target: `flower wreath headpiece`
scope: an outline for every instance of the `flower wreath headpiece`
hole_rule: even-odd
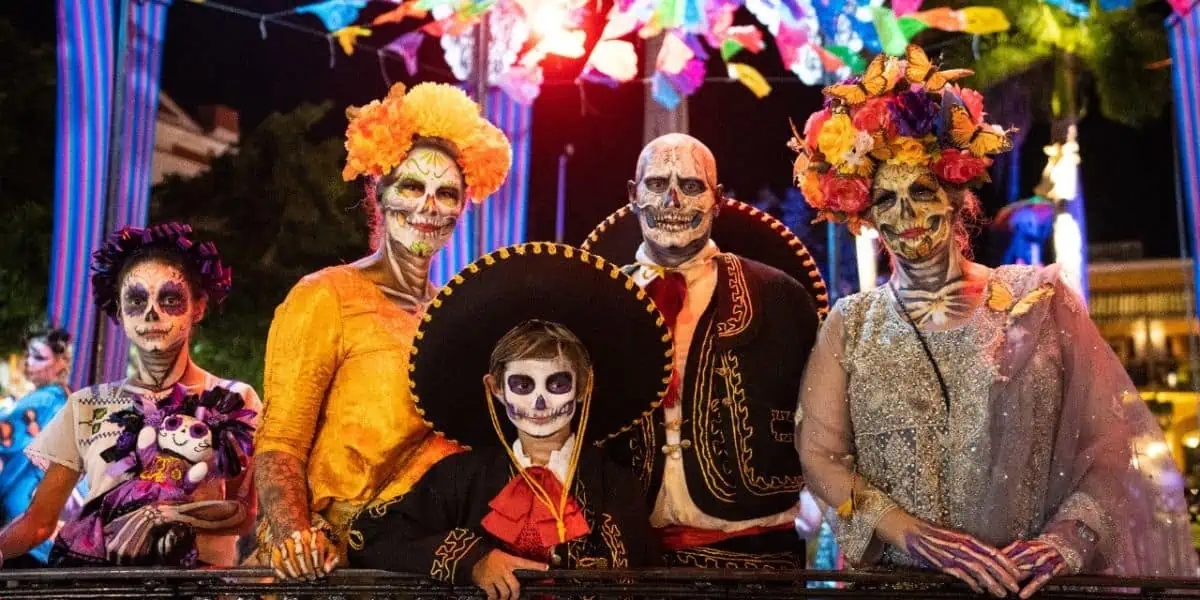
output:
[[[448,144],[456,151],[458,164],[464,173],[468,196],[478,203],[498,190],[505,180],[512,162],[511,147],[505,134],[481,115],[479,107],[459,88],[444,84],[428,83],[418,84],[407,92],[403,83],[394,84],[385,99],[373,101],[365,106],[348,108],[346,112],[349,121],[345,144],[348,154],[342,177],[348,182],[362,175],[381,177],[399,166],[418,138],[432,138]]]
[[[802,135],[794,129],[789,147],[800,154],[794,163],[794,178],[808,203],[818,211],[817,219],[847,224],[856,234],[861,226],[861,215],[870,205],[870,188],[875,170],[881,163],[928,167],[941,181],[955,185],[976,187],[989,181],[986,169],[992,164],[990,156],[1011,150],[1010,131],[984,122],[983,97],[978,92],[953,83],[974,73],[968,69],[938,70],[919,46],[909,45],[904,60],[877,55],[862,76],[825,88],[826,108],[809,116]]]
[[[216,246],[211,242],[198,243],[192,239],[192,229],[190,225],[174,222],[146,227],[125,227],[111,234],[101,248],[94,252],[91,267],[91,278],[94,304],[116,322],[119,306],[119,279],[121,271],[128,260],[136,255],[156,249],[175,249],[182,255],[186,267],[197,278],[197,282],[206,295],[211,306],[219,306],[227,297],[232,285],[232,269],[222,264]]]

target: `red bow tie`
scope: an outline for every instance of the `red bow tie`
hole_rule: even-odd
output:
[[[574,497],[568,497],[564,512],[565,540],[559,539],[556,519],[548,507],[538,499],[524,478],[518,473],[489,504],[491,510],[482,521],[483,528],[497,538],[505,542],[517,553],[535,557],[544,556],[547,551],[560,543],[582,537],[590,532],[590,527]],[[525,469],[526,473],[536,481],[555,502],[561,497],[563,487],[555,475],[544,467],[530,467]]]

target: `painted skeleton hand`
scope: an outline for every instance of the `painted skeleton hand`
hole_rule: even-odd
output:
[[[979,541],[967,534],[937,527],[900,511],[893,511],[880,524],[877,533],[884,541],[903,549],[919,563],[928,568],[938,570],[962,580],[976,593],[983,593],[984,588],[996,597],[1004,597],[1010,592],[1015,593],[1019,591],[1017,570],[1008,557],[998,550]]]
[[[1074,572],[1060,549],[1042,536],[1031,540],[1018,540],[1007,546],[1003,552],[1014,564],[1020,572],[1020,581],[1029,580],[1019,594],[1021,599],[1028,599],[1054,577]]]
[[[313,580],[325,576],[336,567],[339,559],[336,547],[323,530],[315,526],[307,530],[296,531],[289,537],[279,541],[271,548],[270,555],[271,565],[280,579],[304,579]]]

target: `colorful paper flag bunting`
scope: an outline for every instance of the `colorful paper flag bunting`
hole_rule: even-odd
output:
[[[940,30],[953,32],[962,31],[965,24],[963,15],[959,12],[947,7],[940,7],[933,9],[919,12],[912,15],[912,17],[926,24],[928,27]]]
[[[881,45],[882,51],[891,56],[902,56],[908,43],[908,39],[900,27],[895,15],[890,8],[881,6],[871,7],[873,20]]]
[[[371,36],[371,30],[367,28],[359,26],[349,26],[338,30],[332,34],[338,41],[344,53],[349,56],[353,54],[357,38]]]
[[[674,33],[666,33],[663,38],[660,50],[656,60],[656,69],[667,74],[678,74],[695,55],[694,51]]]
[[[299,14],[313,14],[318,17],[329,32],[336,32],[349,26],[357,19],[360,10],[366,6],[367,0],[326,0],[318,3],[299,6],[293,10]]]
[[[758,70],[748,64],[740,63],[727,63],[727,69],[730,77],[740,82],[752,92],[757,97],[761,99],[770,93],[771,87]]]
[[[401,3],[395,8],[380,15],[373,20],[372,25],[376,26],[389,23],[399,23],[408,18],[419,19],[423,19],[428,15],[428,10],[417,7],[417,2],[410,0]]]
[[[828,52],[839,59],[844,65],[850,69],[853,74],[860,74],[865,71],[867,64],[865,60],[858,53],[852,52],[847,48],[842,46],[832,46],[825,48]]]
[[[385,47],[384,51],[397,55],[403,59],[407,73],[411,76],[417,74],[417,69],[418,51],[425,37],[424,33],[418,30],[404,34],[394,40]]]
[[[964,26],[962,32],[980,35],[1006,31],[1012,26],[1004,14],[999,8],[978,6],[962,8],[958,11],[963,17]]]
[[[636,51],[632,43],[628,41],[614,40],[605,40],[598,43],[593,50],[587,64],[591,68],[617,82],[629,82],[638,74],[638,59]]]
[[[741,51],[743,47],[740,43],[733,39],[725,39],[720,46],[720,50],[722,58],[727,61],[732,57]]]
[[[655,72],[651,79],[651,90],[652,96],[656,102],[668,110],[673,110],[678,106],[682,99],[680,95],[663,73],[659,72]]]
[[[1059,8],[1070,15],[1080,19],[1087,19],[1090,15],[1090,10],[1087,5],[1071,0],[1045,0],[1046,3]]]
[[[519,103],[527,106],[532,104],[539,94],[544,77],[541,67],[530,68],[520,65],[513,65],[499,76],[495,82],[510,98]]]
[[[906,16],[898,18],[898,24],[901,31],[905,38],[910,40],[918,33],[928,28],[928,25],[918,19],[913,17]]]
[[[901,17],[915,12],[920,9],[923,0],[892,0],[892,10],[897,17]]]

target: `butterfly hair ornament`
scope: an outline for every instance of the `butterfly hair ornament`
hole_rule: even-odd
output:
[[[943,183],[963,187],[978,187],[989,181],[987,169],[992,163],[991,156],[1012,150],[1011,131],[984,121],[983,96],[977,91],[959,86],[956,82],[974,73],[966,69],[941,70],[917,45],[908,46],[903,59],[878,55],[868,66],[863,75],[825,88],[826,106],[808,118],[802,133],[793,126],[793,137],[788,146],[799,154],[794,165],[794,179],[808,203],[818,211],[817,219],[846,224],[857,234],[862,224],[862,214],[870,205],[872,178],[878,165],[893,164],[928,168]]]

